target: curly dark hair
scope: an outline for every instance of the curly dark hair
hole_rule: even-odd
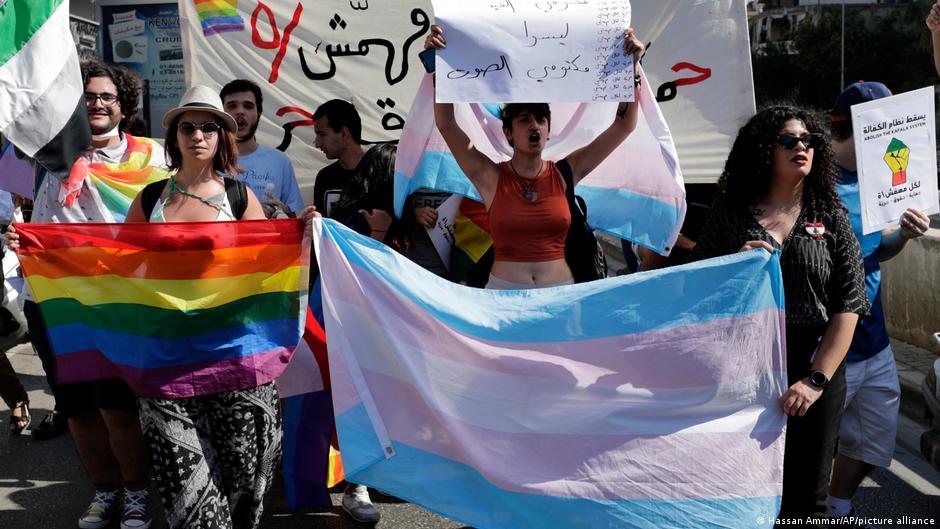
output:
[[[831,212],[844,207],[835,190],[837,175],[835,160],[828,133],[812,113],[792,106],[774,106],[759,111],[740,129],[727,159],[724,170],[719,180],[715,207],[734,208],[746,208],[756,204],[769,193],[772,178],[775,137],[788,121],[796,119],[802,122],[809,132],[824,134],[823,144],[815,149],[811,171],[803,181],[803,210],[810,216]]]
[[[374,146],[366,152],[357,167],[356,171],[347,183],[343,192],[333,209],[332,217],[342,222],[356,214],[361,209],[368,210],[381,209],[393,215],[394,177],[397,146],[389,143],[381,143]],[[391,243],[403,251],[410,249],[410,242],[407,237],[408,224],[394,218],[385,239],[385,243]]]
[[[125,67],[96,60],[86,60],[81,63],[83,86],[88,84],[89,80],[96,77],[107,77],[116,85],[118,100],[123,117],[120,123],[119,131],[124,132],[129,120],[136,114],[140,101],[141,81],[139,75]]]

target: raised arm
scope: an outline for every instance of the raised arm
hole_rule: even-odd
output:
[[[638,102],[621,102],[618,107],[614,121],[611,125],[589,144],[573,152],[566,158],[572,170],[573,176],[576,183],[592,171],[606,159],[636,128],[638,117]],[[636,36],[632,28],[627,28],[625,36],[624,53],[633,54],[636,67],[639,71],[639,59],[646,48]],[[641,87],[637,86],[637,92]]]
[[[931,8],[931,10],[926,19],[926,23],[931,33],[932,46],[935,69],[940,76],[940,5],[935,3]]]
[[[488,157],[476,149],[466,134],[457,124],[453,104],[435,102],[434,109],[436,125],[440,133],[461,169],[475,186],[482,197],[488,210],[495,194],[499,173],[497,165]],[[443,29],[433,24],[431,31],[425,42],[425,48],[444,49],[446,45],[443,35]]]

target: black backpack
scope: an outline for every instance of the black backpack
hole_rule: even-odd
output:
[[[565,246],[565,259],[571,270],[576,283],[589,282],[607,277],[607,265],[603,248],[597,240],[592,229],[587,222],[587,207],[582,197],[575,195],[573,176],[568,160],[563,159],[555,163],[566,184],[566,194],[571,215],[571,223]]]
[[[242,181],[225,177],[224,181],[226,193],[231,207],[234,218],[240,220],[244,214],[247,208],[248,200],[246,184]],[[141,192],[141,204],[146,218],[148,222],[152,214],[153,210],[163,191],[168,181],[162,180],[147,185]]]

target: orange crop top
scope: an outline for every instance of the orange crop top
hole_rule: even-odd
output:
[[[500,175],[496,192],[489,211],[489,224],[494,245],[495,261],[530,262],[543,262],[565,258],[565,244],[571,222],[571,216],[565,192],[563,179],[554,162],[548,161],[538,178],[530,180],[517,176],[509,164],[505,162],[499,164]]]

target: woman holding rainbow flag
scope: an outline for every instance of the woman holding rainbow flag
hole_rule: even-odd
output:
[[[281,452],[281,426],[278,397],[274,382],[255,385],[238,380],[230,390],[179,398],[140,398],[141,424],[151,452],[154,471],[170,527],[255,528],[260,523],[264,496],[272,482]],[[193,86],[183,97],[178,107],[167,112],[163,121],[167,131],[166,148],[170,169],[174,171],[170,178],[147,186],[132,203],[126,219],[130,222],[197,222],[266,219],[261,204],[245,183],[227,177],[238,172],[234,134],[237,129],[234,119],[226,113],[216,92],[204,86]],[[312,217],[312,209],[304,217]]]

